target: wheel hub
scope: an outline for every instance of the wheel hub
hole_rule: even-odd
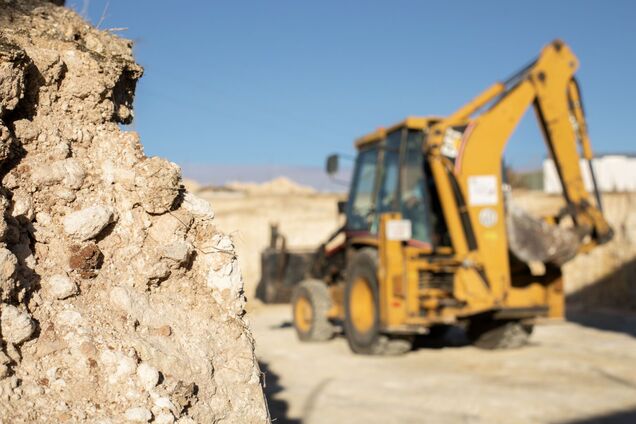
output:
[[[307,298],[303,297],[299,297],[296,302],[294,306],[294,317],[296,325],[298,329],[305,333],[310,331],[312,323],[313,317],[313,310],[312,306],[310,302]]]
[[[354,282],[351,291],[350,301],[351,321],[356,330],[361,333],[365,333],[372,329],[375,321],[375,305],[371,286],[367,280],[359,276]]]

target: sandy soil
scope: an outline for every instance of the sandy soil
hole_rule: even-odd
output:
[[[451,333],[445,340],[428,340],[424,346],[402,357],[368,357],[351,354],[343,337],[321,344],[300,343],[289,323],[289,306],[262,306],[249,314],[257,344],[257,355],[266,374],[266,388],[270,410],[275,423],[520,423],[591,423],[595,422],[632,423],[636,421],[636,315],[594,314],[571,314],[571,319],[591,325],[611,324],[616,331],[606,331],[572,322],[551,323],[536,328],[529,347],[510,351],[484,351],[463,344],[460,332]]]

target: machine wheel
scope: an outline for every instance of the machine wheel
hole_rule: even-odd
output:
[[[320,280],[304,280],[295,287],[292,296],[293,324],[299,339],[302,341],[312,341],[316,342],[330,340],[333,336],[335,331],[334,327],[328,319],[327,313],[331,307],[331,301],[329,292],[326,284]]]
[[[357,252],[352,259],[347,269],[347,277],[344,294],[344,303],[345,317],[344,324],[346,337],[351,350],[356,353],[378,355],[396,355],[408,352],[412,346],[412,340],[405,338],[390,338],[380,333],[379,301],[377,275],[377,252],[370,248],[364,248]]]
[[[474,345],[479,348],[492,350],[497,349],[512,349],[521,347],[527,344],[534,327],[530,324],[526,324],[516,321],[475,318],[470,321],[467,331],[467,335]]]

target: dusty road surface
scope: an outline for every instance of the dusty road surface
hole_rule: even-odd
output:
[[[351,354],[343,336],[326,343],[315,344],[299,343],[289,322],[289,305],[259,306],[248,314],[257,342],[257,354],[266,378],[269,405],[274,423],[594,423],[636,423],[636,317],[611,313],[603,315],[572,314],[571,321],[537,327],[530,346],[512,351],[485,351],[463,344],[460,331],[443,340],[422,341],[425,346],[401,357],[368,357]],[[591,325],[612,327],[614,331],[596,329]]]

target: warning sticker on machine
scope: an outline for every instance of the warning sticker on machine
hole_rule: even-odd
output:
[[[483,175],[479,176],[472,176],[468,178],[468,200],[470,206],[481,206],[496,205],[498,201],[497,178],[495,175]]]
[[[406,241],[412,238],[412,225],[410,220],[388,220],[386,226],[386,236],[388,240]]]

